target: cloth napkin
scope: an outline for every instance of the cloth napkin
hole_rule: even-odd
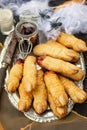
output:
[[[66,117],[60,120],[50,121],[52,122],[41,123],[35,122],[29,119],[23,115],[24,114],[20,112],[13,107],[8,98],[7,94],[5,90],[3,90],[3,92],[1,96],[0,103],[0,130],[49,130],[47,129],[54,130],[78,130],[76,129],[83,130],[81,129],[86,130],[87,130],[87,117],[82,116],[77,113],[78,112],[73,111]],[[83,108],[84,106],[84,104],[81,104],[85,114],[87,110],[87,109]],[[78,108],[78,111],[82,108],[80,107],[75,107]],[[87,102],[85,106],[87,107]],[[80,113],[81,115],[81,110]]]

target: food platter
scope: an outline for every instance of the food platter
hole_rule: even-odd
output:
[[[58,120],[58,119],[53,113],[50,109],[49,105],[47,111],[40,115],[35,112],[33,108],[32,108],[27,112],[23,112],[26,117],[34,121],[39,122],[49,122],[53,120]],[[18,110],[18,106],[19,96],[17,92],[13,93],[9,93],[7,90],[6,86],[6,82],[4,85],[4,87],[8,95],[8,97],[13,106]],[[4,44],[4,50],[3,48],[1,55],[0,62],[0,64],[3,59],[3,55],[4,55],[8,45],[10,38],[11,40],[12,34],[11,34],[8,36],[7,37]],[[85,65],[83,55],[81,52],[80,56],[80,60],[75,64],[79,67],[85,72]],[[70,99],[72,98],[69,98],[68,109],[67,115],[72,111],[74,104],[74,102]],[[17,48],[14,56],[13,62],[17,59],[15,58],[19,58],[20,57],[18,49]],[[82,89],[83,89],[83,80],[82,80],[78,82],[75,83]],[[9,74],[9,70],[11,66],[10,66],[7,71],[6,77],[5,81],[5,83],[7,79]],[[40,42],[44,39],[43,36],[44,38],[43,34],[40,33]],[[39,69],[39,66],[36,68]]]

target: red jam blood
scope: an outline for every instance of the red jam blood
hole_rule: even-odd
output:
[[[16,63],[19,64],[23,63],[22,64],[24,63],[24,59],[17,59]]]

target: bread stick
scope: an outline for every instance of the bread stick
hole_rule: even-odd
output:
[[[55,106],[61,107],[67,105],[68,101],[68,97],[64,89],[64,87],[61,83],[61,82],[58,77],[54,72],[50,71],[49,71],[45,73],[44,78],[45,83],[47,88],[47,90],[51,95],[55,104],[57,105]]]
[[[42,114],[45,110],[46,112],[47,106],[48,108],[47,101],[47,93],[44,81],[43,76],[44,74],[42,70],[38,70],[37,73],[37,83],[36,88],[32,91],[34,99],[33,104],[33,106],[35,110],[38,114]]]
[[[48,100],[50,107],[54,114],[56,116],[60,119],[66,116],[67,114],[67,106],[61,107],[56,106],[51,95],[51,94],[48,93]]]
[[[33,96],[32,98],[32,93],[30,92],[26,92],[26,90],[25,90],[23,82],[22,82],[19,87],[19,99],[18,106],[18,110],[23,112],[24,111],[28,111],[30,109],[32,102]]]
[[[79,3],[84,4],[85,2],[85,0],[69,0],[60,5],[55,7],[54,11],[59,11],[61,9],[71,5],[76,2],[77,3]]]
[[[87,95],[85,91],[78,87],[74,82],[67,78],[59,75],[58,74],[59,78],[64,86],[65,90],[75,103],[82,103],[87,99]]]
[[[78,52],[83,52],[87,51],[87,49],[86,42],[85,42],[82,40],[75,37],[74,35],[65,33],[63,32],[62,31],[58,37],[57,36],[57,41],[63,45],[74,50]]]
[[[53,58],[49,56],[42,56],[37,58],[39,59],[37,61],[40,66],[48,70],[50,70],[61,74],[74,80],[78,80],[77,81],[82,79],[84,77],[84,73],[80,68],[75,65],[68,62],[66,62],[62,60]]]
[[[79,60],[80,57],[78,53],[73,50],[69,49],[64,46],[53,40],[50,40],[44,44],[40,44],[34,47],[33,51],[35,55],[40,56],[45,55],[52,56],[52,57],[61,59],[65,61],[75,62]]]
[[[9,74],[7,81],[6,80],[7,90],[10,92],[15,92],[19,86],[19,83],[22,78],[23,74],[23,67],[24,61],[20,59],[21,60],[17,60],[16,62],[12,67]]]
[[[29,92],[36,87],[37,71],[36,66],[36,57],[32,56],[28,56],[25,60],[24,67],[23,76],[23,80],[24,86],[27,92]]]
[[[62,4],[55,7],[54,11],[58,11],[63,8],[68,7],[66,6],[72,5],[73,1],[72,3],[72,0],[68,0],[70,1],[67,1]]]

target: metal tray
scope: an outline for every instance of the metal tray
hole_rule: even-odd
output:
[[[27,112],[23,112],[26,117],[34,121],[39,122],[49,122],[53,120],[60,120],[55,116],[54,115],[52,111],[51,111],[49,107],[48,108],[46,112],[45,112],[41,115],[40,115],[36,113],[35,112],[33,108],[32,108]],[[10,93],[7,91],[6,84],[4,84],[4,87],[8,94],[8,97],[13,106],[18,110],[18,105],[17,105],[19,100],[19,96],[17,92],[13,93]],[[4,44],[4,49],[2,51],[0,58],[0,65],[2,60],[3,60],[3,56],[7,48],[9,41],[12,36],[12,34],[11,34],[8,36],[7,37]],[[81,52],[80,57],[80,59],[76,65],[81,68],[82,68],[83,71],[86,72],[85,68],[84,57],[83,59],[83,55]],[[68,111],[67,115],[72,111],[74,104],[74,103],[71,99],[70,97],[69,100],[68,107]],[[21,57],[18,55],[20,55],[18,50],[17,48],[14,56],[13,62],[15,61],[17,57]],[[82,80],[78,82],[76,82],[76,83],[79,87],[83,89],[83,80],[85,79]],[[7,71],[7,73],[5,81],[5,83],[8,77],[9,71],[9,70],[11,66],[10,66]],[[39,37],[41,38],[40,41],[43,40],[44,37],[42,33],[42,36]]]

